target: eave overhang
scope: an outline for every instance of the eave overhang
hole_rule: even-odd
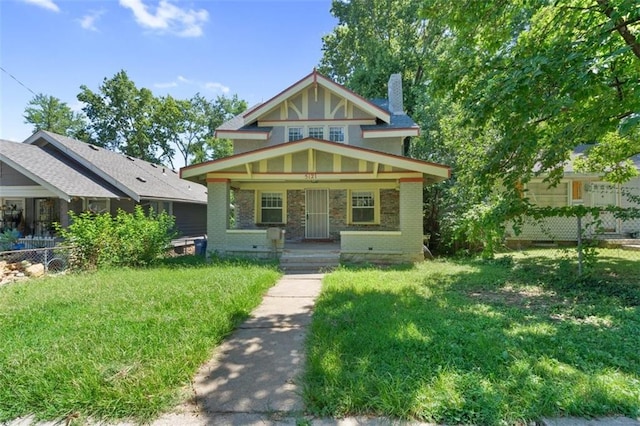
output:
[[[318,151],[357,159],[375,164],[376,168],[373,172],[325,173],[319,173],[313,172],[313,179],[334,180],[371,178],[378,179],[386,178],[395,179],[415,174],[418,176],[427,175],[430,181],[441,181],[450,178],[450,168],[444,165],[395,155],[373,150],[332,142],[310,138],[306,138],[298,141],[280,144],[208,162],[185,167],[180,170],[180,176],[185,179],[198,180],[206,180],[208,176],[215,174],[221,176],[223,171],[226,178],[248,178],[253,180],[266,179],[275,179],[283,181],[310,178],[308,172],[300,173],[256,173],[250,170],[249,164],[303,151],[309,152]],[[384,165],[402,170],[402,172],[379,172],[377,165]],[[233,171],[232,168],[244,167],[247,171]]]

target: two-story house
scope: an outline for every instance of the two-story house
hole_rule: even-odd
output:
[[[181,178],[204,183],[208,186],[208,251],[223,255],[258,255],[270,252],[273,247],[280,249],[288,242],[327,240],[339,242],[340,256],[343,261],[360,261],[409,262],[423,259],[423,186],[449,178],[450,170],[447,166],[409,158],[404,155],[410,137],[419,135],[419,128],[403,110],[401,74],[392,75],[388,86],[389,100],[368,100],[314,71],[267,101],[251,108],[217,128],[217,137],[232,139],[234,147],[234,156],[181,168]],[[284,230],[279,235],[275,227]]]

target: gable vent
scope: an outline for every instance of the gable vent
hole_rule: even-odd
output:
[[[89,146],[89,148],[95,151],[99,151],[99,148],[96,146],[92,144],[87,145]]]
[[[141,177],[137,177],[136,179],[141,182],[147,182],[145,178]]]

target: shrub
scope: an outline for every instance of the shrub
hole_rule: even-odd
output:
[[[175,235],[174,228],[175,218],[164,212],[157,214],[152,210],[146,216],[141,206],[136,206],[132,214],[119,209],[116,217],[112,217],[109,213],[97,214],[86,212],[79,214],[68,212],[72,223],[67,229],[57,228],[61,236],[72,245],[71,262],[71,267],[78,269],[90,269],[107,266],[145,266],[159,259],[165,252],[171,240]]]

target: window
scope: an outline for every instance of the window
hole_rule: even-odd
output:
[[[109,213],[109,199],[99,199],[97,200],[86,200],[86,210],[92,213],[96,214]]]
[[[542,183],[529,183],[527,186],[527,195],[536,206],[543,207],[562,207],[568,205],[568,185],[566,182],[560,183],[557,186],[549,188],[548,183],[540,182]]]
[[[351,194],[351,223],[376,223],[376,210],[375,193],[372,191],[353,191]]]
[[[573,181],[572,184],[572,200],[575,201],[579,201],[583,199],[583,183],[580,181]]]
[[[321,139],[325,138],[324,137],[324,127],[309,127],[308,130],[308,136],[312,138]]]
[[[345,131],[344,127],[329,127],[329,140],[335,142],[339,142],[343,143],[345,140]]]
[[[301,127],[289,127],[288,130],[288,140],[289,142],[299,140],[303,138],[304,137],[303,132],[303,128]]]
[[[153,209],[154,213],[158,214],[162,212],[165,212],[170,215],[172,214],[172,206],[171,202],[163,201],[149,201],[149,209]]]
[[[284,223],[283,216],[284,208],[284,200],[283,193],[279,192],[262,192],[260,198],[260,211],[259,215],[260,219],[259,222],[267,224],[272,223]]]

